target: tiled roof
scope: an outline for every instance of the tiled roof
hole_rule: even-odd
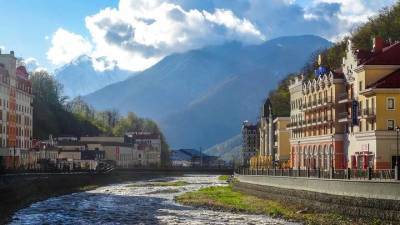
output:
[[[400,69],[399,69],[380,79],[374,83],[368,86],[368,88],[400,88]]]
[[[359,65],[400,65],[400,42],[396,43],[384,48],[380,51],[375,53],[373,52],[368,52],[361,50],[357,50],[356,54],[359,62]]]

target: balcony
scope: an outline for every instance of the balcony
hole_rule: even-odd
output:
[[[375,111],[374,109],[370,108],[365,108],[361,111],[363,112],[362,115],[363,118],[368,118],[366,119],[370,118],[374,118],[376,116]]]
[[[348,93],[342,93],[338,95],[338,102],[340,103],[344,103],[351,102],[351,98],[350,100]]]
[[[322,108],[331,106],[333,104],[332,97],[327,97],[323,98],[310,102],[309,101],[307,105],[303,105],[302,111],[304,111],[304,112],[316,110]]]
[[[351,118],[349,116],[351,115],[347,112],[342,112],[338,114],[338,119],[340,120],[338,120],[340,123],[345,122],[349,122]]]
[[[332,97],[325,97],[323,103],[325,105],[332,104],[333,102]]]

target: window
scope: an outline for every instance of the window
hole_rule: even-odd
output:
[[[359,83],[359,91],[362,91],[362,84],[363,84],[361,80]]]
[[[387,109],[390,110],[394,110],[395,108],[395,99],[393,97],[389,97],[388,99],[387,97]]]
[[[388,120],[387,123],[388,130],[394,130],[395,124],[394,120]]]
[[[371,100],[371,113],[374,114],[375,110],[375,100],[373,97]]]

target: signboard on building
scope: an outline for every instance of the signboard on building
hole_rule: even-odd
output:
[[[365,152],[369,152],[369,143],[367,144],[362,144],[361,147],[361,151]]]
[[[358,102],[355,100],[353,100],[352,104],[352,108],[351,110],[352,114],[351,119],[352,117],[352,125],[358,125]]]

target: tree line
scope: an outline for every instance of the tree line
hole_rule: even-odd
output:
[[[30,79],[32,83],[33,99],[33,139],[47,139],[50,134],[54,136],[66,135],[87,136],[97,136],[101,135],[108,136],[121,136],[128,132],[149,132],[159,134],[161,137],[162,162],[168,163],[169,155],[169,147],[164,136],[156,122],[150,119],[140,118],[132,112],[127,113],[124,117],[115,109],[100,111],[96,110],[85,102],[79,97],[69,101],[67,97],[62,94],[62,86],[56,81],[54,77],[45,71],[36,71],[31,74]]]

